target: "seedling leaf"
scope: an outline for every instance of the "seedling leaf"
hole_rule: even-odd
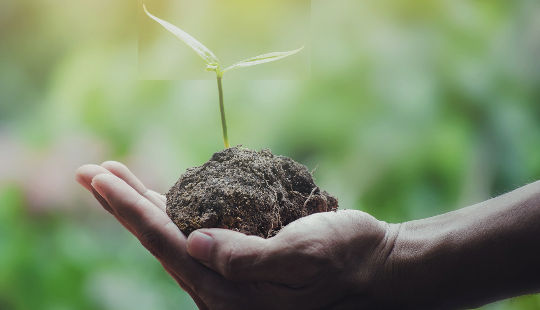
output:
[[[223,70],[223,72],[234,69],[242,67],[246,67],[276,61],[295,54],[302,50],[304,47],[295,50],[284,52],[273,52],[264,54],[243,60],[228,67]]]
[[[303,47],[295,50],[284,52],[276,52],[268,53],[257,56],[241,61],[221,70],[221,65],[214,53],[186,32],[164,20],[161,19],[151,14],[143,2],[143,8],[145,12],[149,17],[163,26],[163,27],[189,46],[206,62],[206,70],[215,72],[217,78],[220,108],[223,138],[225,148],[229,148],[229,142],[228,138],[223,99],[222,78],[225,71],[231,70],[236,68],[252,66],[273,61],[279,60],[297,53],[303,49]]]
[[[146,14],[151,18],[163,26],[163,27],[189,46],[206,62],[209,67],[213,67],[217,68],[219,64],[219,61],[215,54],[202,44],[190,35],[176,26],[151,14],[143,3],[143,8]]]

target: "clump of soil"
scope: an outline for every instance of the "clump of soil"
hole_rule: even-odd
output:
[[[167,214],[186,236],[196,229],[214,227],[231,229],[247,234],[268,238],[273,236],[283,227],[298,218],[319,212],[334,211],[338,208],[337,199],[316,187],[311,174],[306,167],[287,157],[273,155],[269,150],[255,151],[239,147],[232,147],[214,154],[210,160],[201,166],[188,169],[166,195],[167,201]]]

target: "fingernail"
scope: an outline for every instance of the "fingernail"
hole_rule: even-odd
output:
[[[214,240],[211,236],[198,231],[194,231],[189,235],[188,240],[187,250],[190,255],[195,258],[204,261],[209,261],[213,245],[214,245]]]

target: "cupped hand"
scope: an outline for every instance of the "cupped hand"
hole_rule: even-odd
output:
[[[77,170],[77,181],[95,195],[97,200],[157,258],[167,271],[192,298],[200,309],[365,309],[382,308],[389,289],[392,267],[389,258],[400,226],[382,222],[365,213],[353,210],[319,213],[302,218],[286,226],[274,237],[266,239],[223,229],[203,229],[193,232],[187,239],[165,213],[165,197],[147,188],[123,165],[117,162],[106,162],[101,165],[84,165]]]
[[[165,197],[157,192],[147,189],[137,177],[124,165],[120,163],[110,161],[99,165],[84,165],[77,169],[76,178],[79,183],[93,194],[105,210],[111,214],[140,241],[142,245],[158,259],[166,270],[193,299],[200,309],[214,309],[210,303],[215,299],[221,300],[228,296],[236,295],[235,287],[228,284],[222,277],[204,267],[188,255],[186,251],[186,238],[165,213]]]
[[[247,285],[245,298],[249,300],[252,309],[379,309],[387,307],[391,268],[387,260],[391,253],[398,230],[398,226],[384,223],[363,212],[352,210],[341,210],[336,212],[317,213],[300,219],[286,226],[274,237],[266,239],[224,229],[200,229],[189,235],[187,246],[188,253],[206,266],[233,282]]]

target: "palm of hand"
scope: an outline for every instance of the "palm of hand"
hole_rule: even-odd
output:
[[[200,309],[273,309],[354,308],[372,303],[378,289],[379,275],[385,273],[385,262],[391,250],[393,239],[390,226],[362,212],[351,210],[314,214],[291,223],[273,238],[265,239],[222,229],[204,229],[191,234],[189,240],[183,235],[165,213],[165,197],[145,187],[124,165],[116,162],[106,162],[101,165],[84,165],[77,172],[77,180],[95,195],[96,199],[158,259],[167,271],[194,300]]]

